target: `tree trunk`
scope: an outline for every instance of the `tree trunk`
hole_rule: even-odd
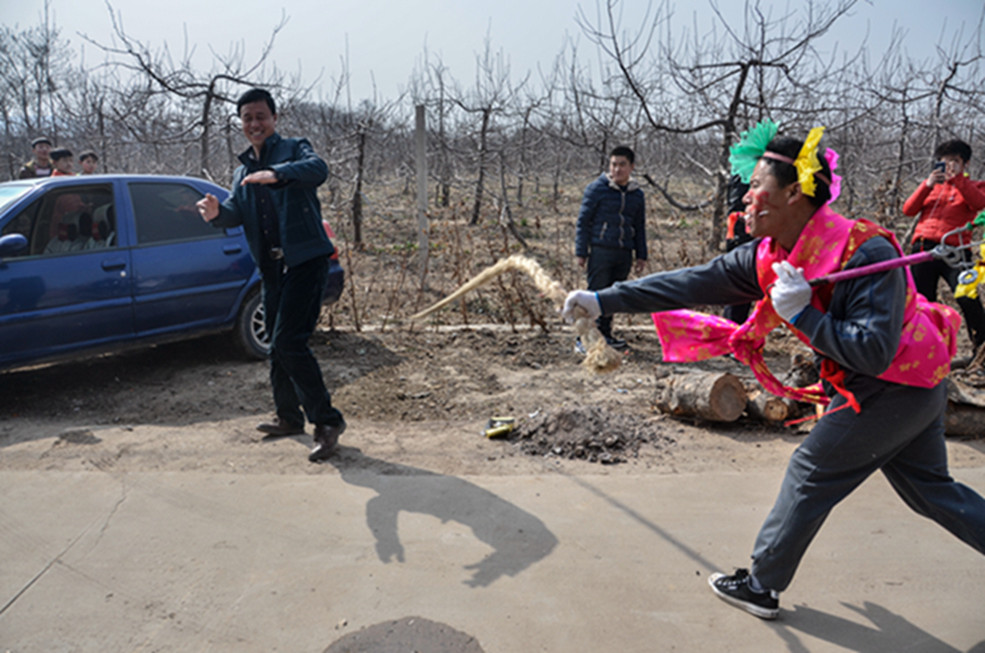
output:
[[[947,377],[948,403],[945,415],[945,433],[952,436],[960,436],[981,437],[985,432],[985,391],[979,389],[962,382],[952,376]]]
[[[362,245],[362,238],[361,234],[362,224],[362,189],[366,135],[365,131],[360,130],[358,134],[358,150],[357,167],[355,188],[353,193],[352,204],[353,240],[358,245]]]
[[[482,199],[486,161],[487,136],[489,123],[492,110],[484,109],[480,133],[478,171],[478,176],[475,189],[475,194],[473,211],[470,224],[474,225],[479,223]]]
[[[745,389],[738,377],[728,373],[713,373],[695,372],[673,376],[667,380],[662,394],[656,402],[657,409],[674,416],[695,417],[711,421],[728,422],[737,420],[746,408],[747,396]]]
[[[508,191],[506,183],[505,162],[505,156],[500,151],[500,177],[501,185],[502,205],[500,213],[500,225],[507,227],[510,232],[526,250],[529,250],[529,245],[518,231],[510,209],[508,197]]]
[[[209,148],[211,136],[211,125],[210,116],[211,106],[214,99],[214,92],[215,84],[217,80],[213,78],[210,83],[202,109],[201,120],[202,130],[200,136],[200,154],[199,169],[196,176],[208,178],[212,177],[209,167]]]
[[[985,408],[973,405],[957,403],[949,400],[945,416],[945,431],[948,436],[969,437],[982,437],[985,432]]]

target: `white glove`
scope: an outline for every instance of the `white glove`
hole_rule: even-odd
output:
[[[812,295],[812,288],[805,279],[802,268],[795,268],[787,261],[772,264],[772,269],[777,276],[777,280],[770,291],[770,295],[776,313],[787,322],[792,322],[810,302]]]
[[[598,318],[601,314],[601,307],[596,292],[592,291],[577,290],[569,293],[566,298],[562,312],[562,316],[567,322],[571,323],[580,318],[587,317],[591,319]]]

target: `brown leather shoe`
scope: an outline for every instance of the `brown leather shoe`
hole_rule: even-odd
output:
[[[284,437],[304,434],[304,424],[297,425],[282,421],[279,417],[275,417],[272,422],[262,423],[257,426],[257,430],[265,434],[265,437]]]
[[[319,462],[328,458],[333,454],[338,442],[340,436],[345,430],[347,425],[344,420],[338,425],[333,426],[325,424],[315,425],[314,438],[316,445],[311,451],[309,455],[309,461],[314,462]]]

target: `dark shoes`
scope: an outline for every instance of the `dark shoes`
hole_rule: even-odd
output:
[[[750,586],[750,577],[747,569],[736,569],[735,575],[730,576],[720,573],[712,574],[709,578],[709,584],[712,590],[719,598],[760,618],[771,620],[776,618],[779,612],[778,601],[778,593],[771,591],[755,592]]]
[[[346,424],[343,420],[339,425],[332,426],[325,424],[319,424],[315,426],[314,433],[315,446],[309,454],[309,462],[319,462],[328,458],[333,454],[340,436],[346,428]],[[284,437],[304,434],[304,424],[296,425],[283,421],[276,416],[272,422],[259,424],[256,429],[265,434],[264,438]]]
[[[284,437],[304,434],[304,424],[297,425],[282,421],[279,417],[275,417],[272,422],[259,424],[256,429],[265,434],[265,437]]]
[[[605,338],[607,345],[617,351],[624,351],[628,350],[628,343],[624,340],[610,336],[606,336]],[[582,355],[587,355],[587,348],[580,337],[575,339],[574,349],[575,353]]]
[[[609,347],[617,351],[623,351],[628,349],[628,344],[625,340],[613,337],[609,336],[611,337],[606,337],[606,341]]]
[[[345,431],[347,424],[343,421],[338,425],[335,426],[324,424],[315,425],[314,438],[316,444],[309,454],[309,461],[314,462],[319,462],[328,459],[333,454],[341,434]]]

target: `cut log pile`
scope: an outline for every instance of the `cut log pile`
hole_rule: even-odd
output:
[[[670,415],[692,417],[719,422],[731,422],[739,418],[745,409],[747,401],[746,390],[738,377],[729,373],[691,372],[667,377],[663,390],[655,402],[658,409]]]
[[[673,374],[663,379],[654,404],[660,411],[673,416],[699,419],[716,422],[729,422],[737,420],[744,414],[750,418],[772,423],[783,423],[813,413],[813,405],[773,396],[751,380],[748,386],[734,374],[719,372],[689,371],[685,373]],[[985,386],[985,379],[979,379],[980,374],[962,380],[953,372],[948,378],[948,405],[945,417],[945,430],[947,435],[961,437],[985,437]],[[781,380],[790,387],[802,387],[818,381],[812,362],[797,353],[792,359],[790,371]],[[969,382],[969,378],[981,380],[981,384]]]
[[[973,386],[958,379],[952,374],[948,379],[948,406],[945,416],[945,430],[948,435],[963,437],[980,437],[985,436],[985,390]]]

